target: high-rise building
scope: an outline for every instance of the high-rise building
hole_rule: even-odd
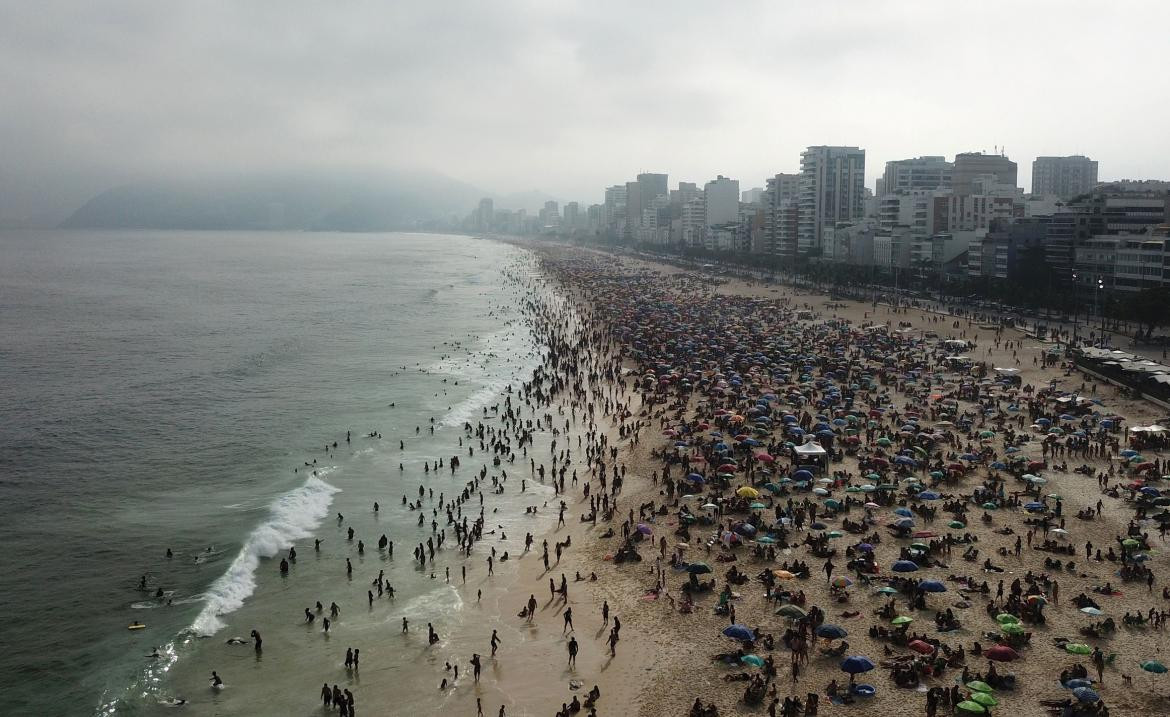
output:
[[[705,242],[707,224],[706,217],[706,200],[702,197],[695,197],[683,202],[681,209],[681,237],[683,246],[690,248],[700,247],[704,246]]]
[[[1032,163],[1032,193],[1038,195],[1053,195],[1066,200],[1092,191],[1098,180],[1098,162],[1081,155],[1072,156],[1051,156],[1037,157]]]
[[[865,151],[857,147],[841,146],[810,146],[801,156],[798,243],[797,249],[801,254],[820,249],[823,226],[860,219],[864,216],[865,182]]]
[[[544,207],[540,210],[539,217],[542,227],[560,227],[561,219],[558,202],[550,200],[544,203]]]
[[[748,204],[760,203],[765,189],[757,187],[741,192],[741,203]]]
[[[564,208],[562,223],[562,228],[568,231],[572,231],[578,228],[579,218],[579,206],[578,202],[567,202]]]
[[[952,177],[952,187],[955,194],[960,196],[978,193],[974,187],[975,179],[990,175],[995,177],[995,183],[1013,187],[1017,187],[1017,164],[1003,155],[992,155],[979,153],[961,153],[956,155]]]
[[[645,198],[642,193],[642,186],[636,181],[625,183],[626,204],[624,240],[633,241],[637,239],[637,231],[640,227],[645,202]]]
[[[931,190],[951,187],[955,165],[941,156],[923,156],[918,158],[890,161],[886,163],[884,173],[877,193],[879,197],[885,194],[900,194],[918,190]]]
[[[668,182],[668,175],[656,173],[642,173],[637,175],[637,182],[639,186],[643,208],[649,206],[650,202],[659,196],[665,196],[669,197]]]
[[[707,227],[737,222],[739,215],[739,182],[719,175],[716,179],[706,183],[704,189],[704,196],[706,204],[706,217]]]
[[[495,218],[494,207],[494,201],[490,198],[484,198],[480,200],[476,214],[476,227],[478,231],[484,232],[491,231],[493,227]]]
[[[763,242],[763,252],[789,259],[795,256],[798,218],[798,203],[801,175],[796,173],[787,174],[781,173],[766,179],[766,185],[761,201],[764,213]]]

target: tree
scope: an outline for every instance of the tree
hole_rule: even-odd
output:
[[[1139,324],[1138,337],[1143,333],[1141,329],[1145,327],[1144,335],[1147,341],[1151,336],[1155,327],[1170,325],[1170,287],[1157,287],[1142,290],[1129,296],[1123,304],[1126,316]]]

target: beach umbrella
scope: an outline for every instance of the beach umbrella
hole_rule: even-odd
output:
[[[917,564],[911,561],[905,560],[898,560],[893,563],[892,570],[896,572],[913,572],[919,569]]]
[[[984,656],[991,660],[1004,662],[1008,662],[1020,658],[1020,654],[1010,647],[1003,645],[997,645],[990,648],[984,652]]]
[[[707,503],[700,507],[710,510],[718,508],[718,505],[717,505],[713,503]]]
[[[1016,635],[1023,634],[1025,631],[1024,627],[1018,623],[1009,623],[1001,625],[1002,632],[1009,635]]]
[[[748,498],[754,498],[759,497],[759,493],[756,489],[749,486],[743,486],[736,490],[737,496]]]
[[[1105,614],[1100,609],[1090,606],[1079,609],[1081,612],[1093,616],[1099,616]]]
[[[747,641],[754,640],[755,636],[751,629],[743,625],[737,624],[733,624],[723,629],[722,634],[730,638],[741,641]]]
[[[1072,679],[1065,683],[1063,686],[1069,689],[1074,689],[1078,687],[1090,687],[1093,683],[1087,679],[1080,678],[1076,679]]]
[[[846,576],[840,575],[833,578],[831,582],[832,586],[838,588],[843,589],[853,585],[853,580]]]
[[[686,567],[686,572],[693,574],[702,574],[711,573],[712,569],[708,564],[700,562],[692,563]]]
[[[911,518],[914,514],[908,508],[900,507],[892,511],[896,514],[903,517]]]
[[[1074,689],[1073,692],[1074,696],[1081,702],[1090,703],[1096,702],[1100,700],[1100,695],[1090,687],[1082,686]]]
[[[957,709],[973,714],[983,714],[987,712],[986,708],[980,704],[971,700],[965,700],[956,705]]]
[[[643,523],[639,523],[637,526],[637,531],[645,535],[649,535],[652,533],[652,529],[647,525]]]
[[[926,580],[919,583],[918,588],[926,592],[934,592],[932,593],[946,592],[947,589],[942,582],[935,580]]]
[[[816,635],[832,640],[835,639],[842,639],[848,635],[847,631],[843,628],[839,626],[830,624],[823,624],[816,629]]]
[[[1008,613],[999,613],[995,619],[1000,625],[1013,624],[1018,624],[1020,619],[1016,616]]]
[[[983,692],[976,692],[971,695],[971,700],[985,707],[990,707],[998,705],[998,700],[990,694]]]
[[[928,501],[938,500],[940,498],[940,494],[934,491],[923,491],[918,494],[918,499]]]
[[[924,655],[928,655],[934,653],[934,647],[927,643],[921,640],[913,640],[908,645],[909,648]]]
[[[874,549],[874,545],[867,543],[861,543],[856,546],[858,550],[865,552],[872,552]]]
[[[947,526],[954,529],[963,529],[967,526],[963,522],[955,520],[957,521],[950,521]]]
[[[762,667],[765,665],[765,661],[758,656],[749,654],[750,655],[745,655],[740,658],[741,663],[748,664],[758,667]]]
[[[1153,660],[1140,663],[1140,667],[1145,671],[1156,674],[1163,674],[1167,672],[1167,668],[1163,663]]]
[[[891,620],[891,624],[897,626],[905,625],[909,624],[913,622],[913,618],[906,616],[897,616]]]
[[[875,590],[875,594],[888,595],[895,595],[898,591],[894,588],[887,586]]]
[[[1127,548],[1134,548],[1139,546],[1141,544],[1136,539],[1128,538],[1122,541],[1122,545]]]
[[[796,575],[788,570],[777,569],[772,572],[774,576],[780,579],[792,579],[796,577]]]
[[[762,503],[757,501],[758,502],[753,502],[749,504],[749,508],[754,509],[764,509],[768,506]]]
[[[821,487],[817,487],[812,490],[813,494],[820,496],[824,496],[829,495],[829,491],[826,489]]]
[[[975,692],[990,693],[994,691],[990,685],[983,681],[971,681],[965,684],[968,688]]]
[[[786,617],[793,619],[799,619],[806,616],[806,612],[797,606],[789,604],[780,607],[775,613],[776,615]]]
[[[840,664],[840,669],[850,675],[854,675],[866,672],[874,669],[875,665],[869,658],[862,656],[851,656],[844,659]]]

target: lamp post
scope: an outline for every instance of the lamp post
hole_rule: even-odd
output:
[[[1101,340],[1104,345],[1105,342],[1105,330],[1106,326],[1105,319],[1103,315],[1103,307],[1099,308],[1099,298],[1103,289],[1103,279],[1099,276],[1097,279],[1096,290],[1094,294],[1095,298],[1094,305],[1094,310],[1100,314],[1101,322]]]
[[[1079,311],[1078,290],[1079,286],[1078,281],[1078,275],[1075,271],[1072,273],[1073,293],[1073,344],[1076,345],[1078,338],[1078,323]]]

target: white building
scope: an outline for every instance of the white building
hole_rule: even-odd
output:
[[[822,227],[840,222],[848,222],[863,218],[865,194],[865,151],[856,147],[830,146],[810,146],[801,156],[801,177],[799,206],[798,251],[804,253],[821,249]]]
[[[1090,192],[1098,184],[1098,162],[1081,155],[1072,156],[1047,156],[1037,157],[1032,163],[1032,194],[1043,195],[1052,195],[1065,199]]]
[[[681,209],[681,235],[683,247],[696,248],[705,246],[705,240],[707,224],[706,215],[706,201],[701,197],[695,197],[685,202]]]
[[[707,182],[704,188],[704,196],[706,204],[706,216],[707,226],[712,226],[734,222],[738,219],[739,209],[739,184],[737,180],[733,180],[720,175],[714,180]]]
[[[954,164],[945,160],[943,156],[923,156],[916,158],[890,161],[886,163],[884,175],[882,176],[879,195],[906,193],[919,190],[950,189],[953,180]]]

